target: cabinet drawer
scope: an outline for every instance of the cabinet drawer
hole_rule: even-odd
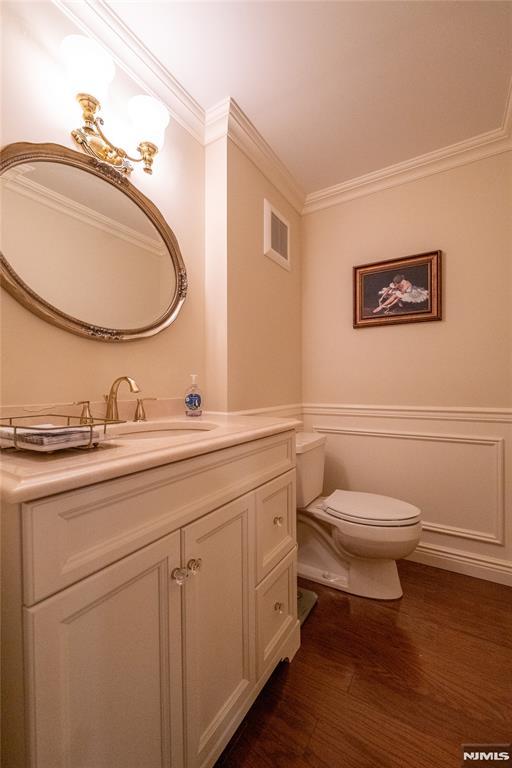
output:
[[[297,553],[296,547],[290,552],[269,576],[257,587],[256,594],[257,616],[257,673],[259,678],[270,664],[275,662],[274,658],[282,641],[297,622],[297,569],[296,565]]]
[[[295,459],[293,430],[203,455],[28,503],[22,505],[24,583],[24,603],[30,605],[70,585],[251,490],[294,467]]]
[[[256,529],[256,582],[261,581],[296,544],[296,496],[295,469],[277,478],[256,491],[256,513],[255,517]]]

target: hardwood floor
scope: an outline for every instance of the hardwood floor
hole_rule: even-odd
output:
[[[302,629],[302,645],[292,664],[280,664],[214,768],[460,768],[462,743],[509,743],[512,738],[512,588],[402,560],[399,567],[404,593],[403,600],[380,602],[359,598],[304,581],[300,584],[318,593],[319,600]]]

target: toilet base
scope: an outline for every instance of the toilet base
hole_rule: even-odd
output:
[[[298,563],[298,576],[357,596],[383,600],[393,600],[401,598],[403,594],[397,570],[395,561],[383,561],[376,563],[369,561],[363,561],[363,567],[360,573],[356,573],[357,568],[351,568],[351,573],[346,575],[320,569],[309,565]],[[367,565],[378,565],[371,574]],[[383,566],[389,566],[384,572]],[[357,564],[352,561],[351,566]]]
[[[340,551],[333,541],[328,528],[306,514],[298,513],[298,575],[302,577],[351,594],[374,599],[387,600],[399,599],[403,595],[395,560],[383,558],[363,558],[353,557]]]

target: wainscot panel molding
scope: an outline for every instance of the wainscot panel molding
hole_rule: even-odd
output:
[[[303,415],[351,416],[377,418],[410,419],[418,419],[452,421],[502,423],[512,423],[512,408],[486,408],[419,406],[404,406],[345,404],[326,404],[304,403],[303,408]]]
[[[493,448],[493,454],[490,470],[489,485],[494,487],[493,500],[484,500],[488,504],[486,521],[492,523],[491,530],[476,530],[427,520],[423,509],[423,529],[462,538],[502,545],[504,541],[504,476],[503,469],[504,439],[499,437],[473,437],[451,434],[435,434],[423,432],[394,432],[382,430],[370,430],[320,426],[314,425],[313,430],[321,434],[330,434],[404,440],[411,440],[421,442],[434,442],[446,444],[464,444]],[[469,494],[473,498],[478,491],[475,487]],[[481,485],[480,477],[477,485]],[[420,474],[425,471],[420,468]],[[470,490],[468,478],[468,491]],[[435,477],[431,481],[435,483]]]
[[[422,510],[424,531],[421,543],[409,559],[429,565],[512,586],[512,408],[497,408],[305,403],[302,414],[305,429],[325,434],[327,438],[326,485],[325,492],[330,492],[336,487],[358,489],[403,498],[417,504]]]
[[[221,413],[224,415],[240,416],[263,415],[273,416],[277,418],[283,417],[294,416],[300,421],[302,417],[302,406],[299,402],[295,404],[290,404],[265,407],[261,408],[226,412],[209,412],[213,415],[215,413]]]

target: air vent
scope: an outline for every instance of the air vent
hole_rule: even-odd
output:
[[[271,248],[275,251],[283,258],[287,260],[288,258],[288,228],[285,222],[280,219],[273,211],[271,214]]]
[[[264,200],[264,251],[265,255],[287,270],[291,270],[290,257],[290,229],[288,221],[266,200]]]

